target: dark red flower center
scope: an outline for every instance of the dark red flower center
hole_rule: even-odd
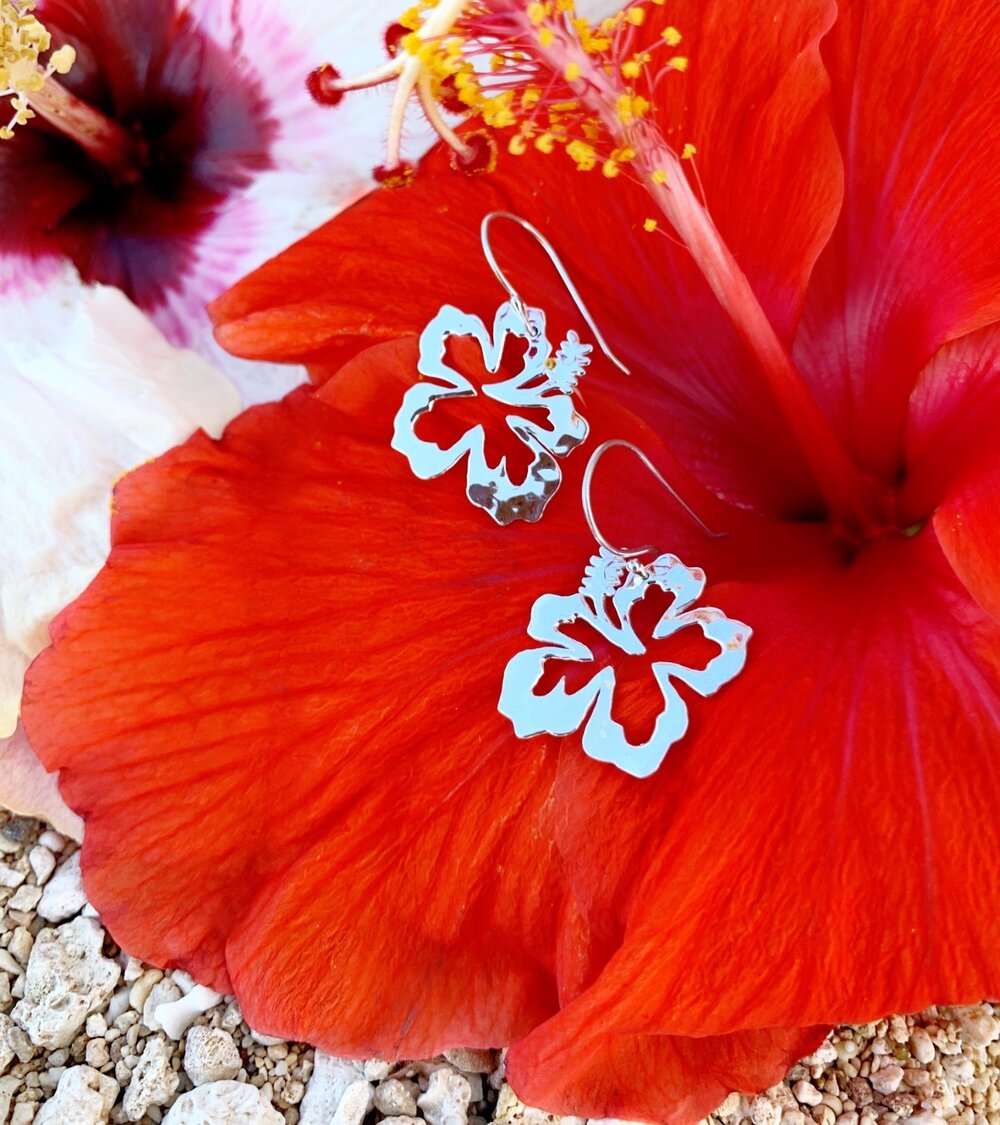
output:
[[[36,119],[0,148],[0,249],[35,256],[69,256],[86,280],[116,285],[147,310],[161,305],[167,292],[179,287],[197,252],[197,238],[211,226],[228,196],[246,186],[255,172],[271,165],[269,150],[277,127],[258,82],[238,60],[239,42],[228,51],[208,37],[189,12],[179,10],[174,0],[44,0],[37,11],[57,44],[70,43],[77,49],[77,64],[61,82],[80,119],[56,123],[52,114]]]

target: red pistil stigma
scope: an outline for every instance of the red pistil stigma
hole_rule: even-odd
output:
[[[468,151],[462,152],[453,150],[450,158],[451,166],[456,170],[470,176],[494,171],[497,160],[497,147],[493,138],[484,130],[465,134],[462,139]]]
[[[375,168],[372,173],[375,180],[384,187],[399,188],[410,186],[415,178],[415,166],[409,162],[402,162],[391,167],[383,165]]]
[[[461,99],[456,88],[454,76],[446,76],[440,80],[436,94],[438,102],[446,112],[466,116],[469,112],[469,105]]]
[[[330,107],[338,105],[344,96],[344,90],[337,85],[341,77],[340,72],[329,64],[323,64],[308,75],[306,83],[309,92],[315,102],[320,105]]]
[[[386,30],[384,34],[384,40],[386,51],[390,57],[395,58],[399,51],[401,41],[406,35],[410,34],[410,29],[398,22],[390,25]]]

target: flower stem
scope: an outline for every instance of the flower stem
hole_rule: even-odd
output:
[[[70,92],[52,77],[48,77],[40,90],[29,92],[28,97],[32,109],[42,118],[76,143],[88,156],[105,169],[117,184],[133,183],[141,178],[145,154],[143,142],[125,128]]]

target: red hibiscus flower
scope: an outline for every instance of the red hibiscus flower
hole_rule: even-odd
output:
[[[350,1054],[422,1055],[452,1045],[511,1043],[508,1076],[522,1097],[552,1110],[687,1122],[706,1114],[728,1089],[768,1085],[831,1024],[1000,993],[1000,736],[1000,601],[998,275],[994,244],[1000,196],[995,148],[1000,11],[993,2],[678,0],[668,10],[693,60],[681,83],[657,83],[648,120],[678,147],[693,140],[710,223],[675,167],[667,207],[688,249],[647,230],[651,197],[625,174],[578,173],[562,153],[501,154],[495,172],[466,180],[434,154],[404,192],[380,191],[240,284],[215,307],[222,341],[241,355],[309,363],[319,387],[241,416],[218,443],[201,436],[128,477],[118,489],[110,565],[61,618],[29,678],[25,719],[31,739],[87,823],[84,857],[90,896],[123,946],[237,994],[254,1025]],[[595,354],[581,385],[587,440],[561,461],[562,485],[538,522],[499,527],[467,499],[459,472],[420,481],[390,443],[400,402],[417,379],[418,336],[444,302],[489,322],[501,296],[480,252],[479,219],[500,208],[532,220],[556,246],[631,378]],[[690,726],[650,777],[638,778],[585,754],[580,734],[519,738],[497,707],[505,667],[527,647],[530,609],[542,595],[573,595],[595,546],[578,499],[587,452],[612,437],[636,443],[721,538],[705,537],[625,450],[602,460],[592,500],[613,543],[650,543],[709,575],[703,601],[754,630],[744,670],[708,699],[678,684]],[[634,742],[648,739],[664,706],[652,662],[704,667],[676,636],[658,653],[600,652],[617,674],[612,710]],[[581,325],[544,255],[513,227],[500,254],[528,304],[545,309],[552,340]],[[643,30],[656,41],[666,9],[652,7]]]

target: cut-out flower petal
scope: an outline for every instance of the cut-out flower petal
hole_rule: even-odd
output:
[[[674,555],[662,555],[642,566],[603,549],[591,559],[579,592],[573,595],[545,594],[533,604],[527,632],[532,639],[543,642],[544,647],[522,650],[506,666],[498,709],[511,720],[518,737],[527,738],[544,733],[565,737],[582,728],[582,749],[594,760],[611,763],[634,777],[647,777],[659,767],[671,745],[682,738],[688,727],[688,707],[672,682],[677,679],[702,696],[712,695],[743,670],[751,630],[741,622],[729,619],[716,607],[691,608],[705,589],[705,572],[685,567]],[[541,696],[534,691],[549,661],[595,662],[593,653],[586,643],[564,633],[562,627],[581,622],[623,653],[642,656],[647,650],[631,619],[632,610],[654,586],[670,594],[672,600],[645,640],[666,638],[687,628],[698,627],[720,650],[702,669],[693,669],[677,663],[651,661],[650,668],[664,699],[649,740],[634,746],[622,725],[611,716],[617,679],[613,667],[597,665],[588,683],[571,692],[562,681]]]
[[[571,394],[589,359],[589,346],[582,346],[573,332],[554,355],[545,333],[545,318],[541,310],[529,309],[523,318],[509,302],[498,309],[491,336],[481,320],[446,304],[420,335],[418,373],[434,382],[419,382],[407,390],[395,420],[392,447],[406,457],[415,476],[427,480],[438,476],[467,459],[466,494],[472,504],[485,510],[502,526],[518,519],[537,522],[562,479],[557,458],[566,456],[585,439],[589,428],[577,411]],[[487,453],[488,437],[481,424],[469,429],[447,449],[418,437],[415,424],[438,403],[480,393],[510,408],[505,424],[533,455],[523,480],[512,480],[504,456],[494,465]],[[479,344],[488,373],[497,374],[509,337],[520,338],[527,342],[521,371],[516,375],[488,383],[479,388],[448,363],[445,351],[451,336],[469,336]]]

